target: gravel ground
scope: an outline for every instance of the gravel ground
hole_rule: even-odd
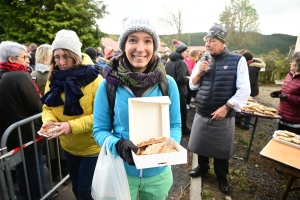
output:
[[[277,120],[273,119],[267,119],[259,118],[252,146],[248,162],[240,159],[230,159],[230,171],[228,176],[228,180],[231,187],[231,191],[230,195],[225,195],[220,192],[216,178],[213,169],[213,162],[210,163],[211,167],[208,174],[202,177],[203,188],[202,199],[209,199],[213,200],[224,199],[230,199],[243,200],[247,199],[260,200],[275,200],[280,199],[290,178],[289,174],[278,174],[273,170],[279,166],[274,162],[260,156],[259,153],[270,140],[275,130],[277,130]],[[184,165],[176,165],[172,166],[173,172],[174,182],[169,194],[168,200],[175,199],[180,199],[189,200],[189,184],[191,180],[187,173],[191,170],[192,153],[188,151],[188,163]],[[236,128],[234,154],[239,157],[245,157],[251,134],[252,128],[248,131]],[[277,108],[279,101],[278,99],[274,99],[269,96],[269,93],[275,90],[279,90],[282,86],[274,85],[260,85],[260,95],[255,99],[260,103],[267,106]],[[287,198],[289,200],[300,200],[300,190],[290,192]],[[194,113],[194,109],[190,109],[188,116],[188,126],[192,124]],[[183,147],[187,148],[189,136],[183,136],[181,143]],[[293,187],[299,187],[300,183],[299,179],[294,182]]]
[[[189,189],[191,179],[188,174],[192,167],[192,157],[193,153],[188,150],[188,163],[186,164],[178,165],[174,165],[172,166],[173,176],[173,184],[171,189],[169,193],[169,198],[168,196],[167,200],[181,199],[188,200],[190,199],[190,191],[189,193],[190,187]],[[193,120],[195,112],[195,109],[189,109],[188,112],[187,123],[188,127],[191,127],[192,125]],[[184,148],[188,149],[188,145],[189,135],[183,135],[181,140],[181,144]]]

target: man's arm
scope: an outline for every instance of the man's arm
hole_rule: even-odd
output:
[[[237,90],[234,96],[229,99],[228,102],[229,104],[233,106],[233,109],[237,110],[235,111],[240,111],[241,107],[243,107],[246,103],[250,95],[251,91],[249,76],[248,67],[247,63],[244,57],[241,57],[241,58],[238,63],[237,70],[237,74],[236,86]]]

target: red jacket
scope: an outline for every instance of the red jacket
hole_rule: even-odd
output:
[[[300,74],[296,75],[293,78],[293,74],[289,71],[284,80],[284,82],[281,90],[280,91],[281,94],[287,94],[288,96],[287,101],[280,101],[278,109],[278,113],[283,117],[282,121],[283,121],[294,124],[300,124]]]

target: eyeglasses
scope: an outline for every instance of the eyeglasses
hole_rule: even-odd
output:
[[[16,57],[20,57],[24,59],[24,62],[27,58],[28,59],[32,57],[28,55],[27,56],[23,55],[25,56],[13,56]]]
[[[71,59],[71,56],[65,55],[61,56],[63,57],[58,56],[54,56],[53,55],[55,62],[59,62],[62,58],[64,61],[68,61],[66,60]]]

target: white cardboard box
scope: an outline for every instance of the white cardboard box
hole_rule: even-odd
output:
[[[136,144],[149,139],[164,136],[168,138],[166,144],[174,146],[178,152],[156,154],[150,155],[136,155],[133,151],[132,153],[137,169],[149,168],[169,165],[182,164],[187,163],[187,150],[170,137],[170,129],[169,108],[170,100],[168,96],[163,96],[159,97],[152,97],[130,98],[128,99],[129,111],[129,136],[131,141]]]

